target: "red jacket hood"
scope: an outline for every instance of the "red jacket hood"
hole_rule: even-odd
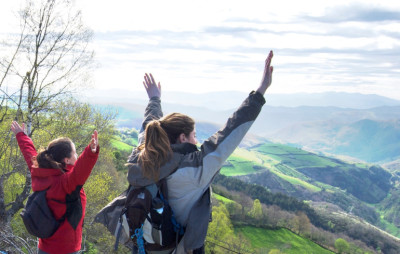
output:
[[[32,179],[32,190],[35,191],[40,191],[49,188],[52,183],[53,183],[51,175],[52,176],[58,176],[64,174],[58,169],[40,168],[32,167],[31,173]],[[66,173],[73,169],[73,165],[67,165]]]

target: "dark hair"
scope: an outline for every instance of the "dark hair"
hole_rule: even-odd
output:
[[[47,148],[39,152],[36,157],[33,157],[34,165],[40,168],[50,168],[63,170],[66,169],[66,165],[64,161],[65,158],[69,158],[72,154],[73,151],[72,142],[69,138],[61,137],[63,138],[58,138],[54,140],[49,143]]]
[[[182,132],[187,137],[194,129],[194,120],[186,115],[178,113],[172,113],[158,120],[154,120],[148,123],[146,127],[144,141],[138,148],[139,152],[138,161],[142,168],[144,176],[150,179],[158,180],[159,174],[159,168],[169,160],[172,152],[170,145],[175,144]]]

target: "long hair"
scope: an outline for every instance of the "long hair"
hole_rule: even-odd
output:
[[[69,138],[61,137],[63,138],[58,138],[54,140],[49,143],[46,149],[42,149],[33,159],[34,166],[41,168],[47,168],[58,169],[62,171],[63,173],[66,168],[66,165],[64,161],[65,158],[69,158],[72,154],[73,151],[72,142]]]
[[[158,120],[154,120],[148,123],[146,127],[144,141],[138,148],[139,152],[138,161],[143,170],[143,175],[149,179],[158,180],[159,176],[159,168],[169,160],[172,152],[170,145],[175,144],[182,133],[188,136],[194,129],[194,120],[188,116],[178,113],[172,113]]]

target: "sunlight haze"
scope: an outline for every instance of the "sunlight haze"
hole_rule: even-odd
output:
[[[273,65],[274,69],[273,83],[268,93],[310,93],[332,91],[339,91],[355,93],[376,94],[400,100],[400,2],[396,1],[205,1],[198,2],[186,1],[135,1],[121,0],[109,1],[79,0],[74,3],[83,12],[84,23],[94,31],[92,46],[95,51],[97,68],[93,74],[93,89],[99,92],[117,88],[123,90],[142,90],[143,73],[151,72],[162,85],[164,90],[199,93],[230,90],[246,92],[256,88],[261,78],[265,58],[270,50],[274,51]],[[1,15],[0,35],[10,33],[18,22],[11,14],[16,12],[22,1],[2,2]]]

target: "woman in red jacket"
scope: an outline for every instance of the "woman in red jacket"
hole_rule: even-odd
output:
[[[78,253],[81,248],[82,234],[82,229],[86,204],[86,196],[82,187],[89,176],[97,160],[99,151],[97,131],[94,131],[90,142],[78,159],[74,143],[68,138],[59,138],[52,141],[48,144],[47,148],[37,153],[32,141],[24,132],[24,124],[20,125],[14,121],[11,125],[11,129],[16,136],[21,151],[30,170],[32,178],[32,191],[39,191],[48,189],[46,193],[46,199],[50,209],[57,220],[65,218],[58,229],[51,237],[43,239],[39,237],[38,254],[54,253],[61,254]]]

